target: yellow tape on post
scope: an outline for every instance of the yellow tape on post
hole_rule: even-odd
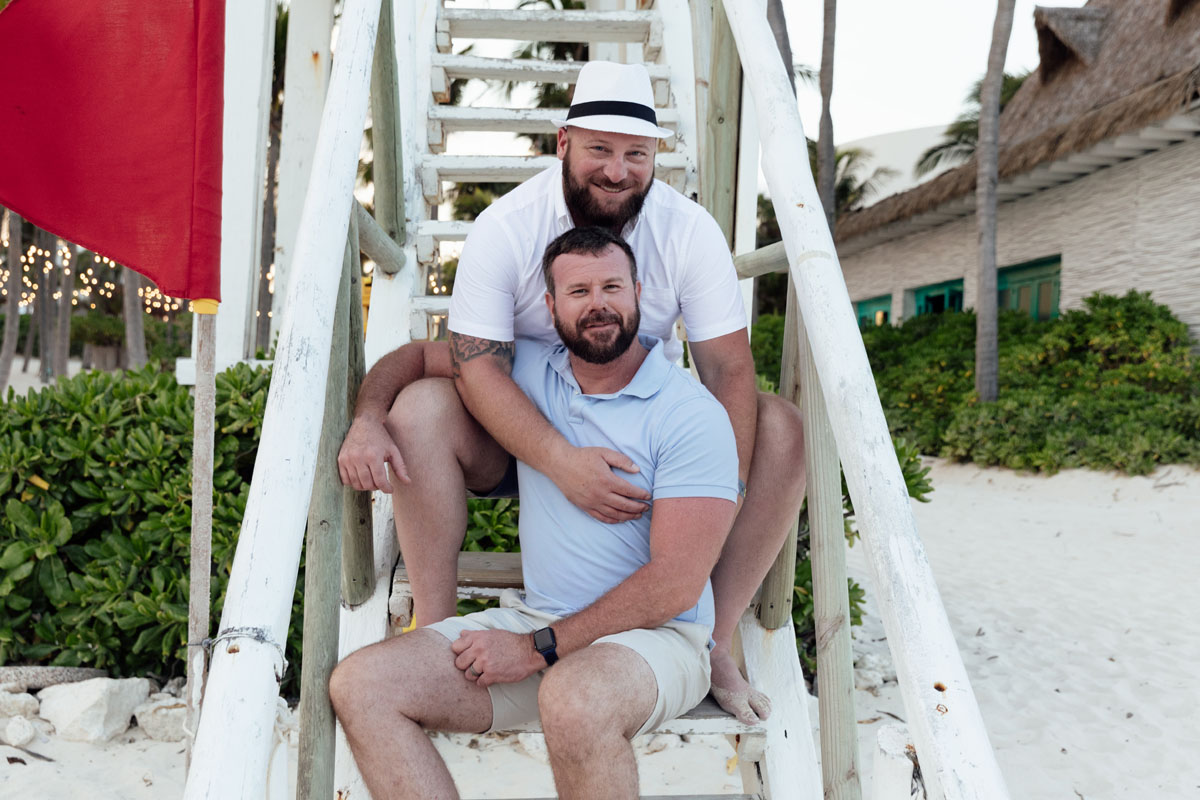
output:
[[[205,298],[192,300],[192,312],[200,314],[216,314],[219,306],[219,301]]]

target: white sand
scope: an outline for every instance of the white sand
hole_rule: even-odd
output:
[[[1200,657],[1200,580],[1200,471],[1172,466],[1143,479],[1075,470],[1047,478],[933,462],[933,503],[915,505],[918,523],[1012,798],[1163,799],[1200,797],[1200,696],[1194,676]],[[23,758],[23,766],[0,758],[0,797],[70,800],[81,797],[163,800],[180,797],[183,783],[182,745],[152,742],[135,729],[104,747],[79,746],[51,736],[29,748],[57,759],[52,765],[0,746],[0,756]],[[480,737],[464,748],[440,740],[439,747],[452,756],[466,798],[552,796],[549,772],[535,746]],[[728,744],[721,739],[678,744],[642,758],[643,792],[710,793],[741,791],[737,776],[725,772]],[[893,678],[871,692],[855,692],[867,798],[876,729],[906,715]],[[856,655],[883,662],[879,672],[888,673],[885,636],[872,604],[865,626],[856,630]],[[862,544],[850,550],[851,570],[870,592]]]

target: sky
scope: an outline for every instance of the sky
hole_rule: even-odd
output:
[[[951,122],[959,113],[972,83],[985,73],[996,8],[995,0],[838,0],[832,110],[835,141],[840,143],[884,133]],[[823,13],[822,0],[783,0],[794,60],[815,68],[820,66]],[[1017,0],[1005,67],[1008,72],[1033,69],[1039,64],[1033,20],[1035,0]],[[801,87],[799,101],[806,134],[815,138],[820,114],[820,91]],[[1085,0],[1043,0],[1042,5],[1077,7],[1085,5]]]

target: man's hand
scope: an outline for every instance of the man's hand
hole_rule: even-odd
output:
[[[465,677],[483,687],[500,683],[517,683],[547,666],[543,656],[533,648],[532,636],[497,630],[482,631],[463,631],[458,639],[450,644],[456,656],[455,666],[463,672]]]
[[[388,477],[387,464],[391,464],[391,471],[400,482],[407,484],[411,482],[400,452],[383,424],[360,416],[354,420],[341,447],[338,458],[339,475],[343,484],[361,491],[379,490],[391,493],[393,487]]]
[[[599,521],[606,523],[617,523],[639,518],[649,507],[650,493],[615,475],[612,468],[631,473],[639,472],[639,468],[630,458],[614,450],[598,447],[577,448],[568,446],[563,456],[557,459],[555,467],[547,476],[551,478],[569,501]]]

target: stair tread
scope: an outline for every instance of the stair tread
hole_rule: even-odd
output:
[[[469,55],[433,53],[432,66],[444,69],[448,77],[539,82],[574,84],[582,67],[586,62],[581,61],[495,58]],[[652,81],[665,81],[669,79],[669,69],[667,65],[651,63],[645,65]]]
[[[449,23],[449,32],[452,37],[536,41],[641,42],[647,39],[656,16],[652,11],[624,11],[540,10],[444,9],[442,18]]]
[[[464,182],[511,182],[524,180],[558,163],[557,157],[552,155],[530,156],[513,156],[431,155],[424,157],[423,165],[435,169],[441,180]],[[659,153],[656,158],[656,165],[660,173],[683,169],[686,165],[685,157],[679,153]]]
[[[465,240],[472,226],[472,222],[463,220],[419,220],[417,224],[417,236],[431,236],[440,241],[461,241]]]
[[[552,120],[565,118],[568,109],[560,108],[525,108],[432,106],[429,113],[430,119],[441,123],[446,131],[488,130],[509,131],[520,133],[542,133],[553,132],[557,129]],[[676,109],[658,109],[658,124],[670,128],[676,127],[680,118]]]

